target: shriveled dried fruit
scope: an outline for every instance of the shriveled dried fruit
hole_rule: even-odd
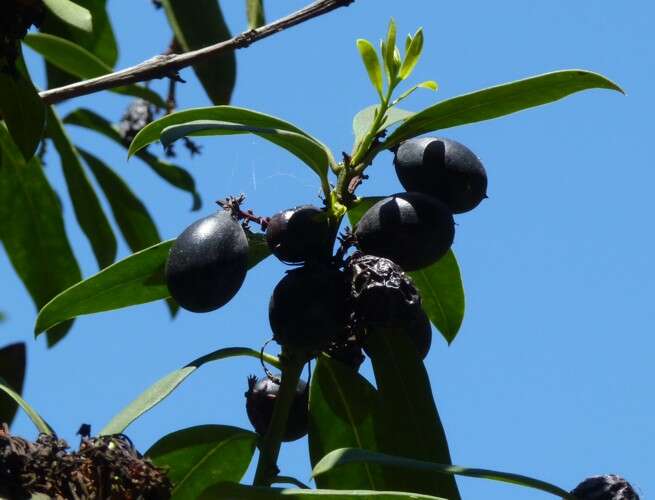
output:
[[[306,266],[289,271],[276,286],[269,302],[269,319],[273,337],[279,345],[315,352],[322,350],[338,339],[345,335],[346,323],[346,285],[343,272],[331,266],[326,265]]]
[[[355,233],[359,249],[364,253],[387,258],[399,265],[406,271],[413,271],[426,267],[440,259],[449,250],[454,238],[454,222],[452,214],[448,207],[437,199],[418,192],[408,192],[393,195],[377,202],[364,214],[356,226]]]
[[[246,276],[248,257],[248,240],[242,227],[228,211],[222,211],[201,219],[187,227],[174,243],[170,251],[165,270],[166,282],[171,295],[183,308],[195,312],[206,312],[214,310],[226,304],[239,290]]]
[[[601,475],[588,478],[579,484],[571,493],[580,500],[639,500],[639,496],[635,491],[631,484],[621,477],[617,475]]]
[[[330,239],[330,233],[325,211],[313,205],[304,205],[279,212],[270,219],[266,231],[266,240],[271,251],[277,258],[286,263],[301,263],[309,261],[316,261],[327,260],[331,255],[329,243]]]
[[[469,149],[459,142],[444,138],[425,137],[411,139],[401,143],[395,153],[394,164],[398,178],[406,191],[417,191],[439,198],[455,213],[464,213],[474,208],[486,197],[487,181],[487,174],[479,158]]]
[[[279,383],[267,377],[258,381],[255,376],[249,376],[248,381],[248,389],[245,394],[246,400],[246,410],[250,421],[257,433],[264,436],[269,428],[280,387]],[[295,395],[291,405],[284,434],[283,441],[294,441],[306,435],[308,431],[308,387],[305,381],[299,380]]]

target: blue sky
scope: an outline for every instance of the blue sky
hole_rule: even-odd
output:
[[[282,117],[315,134],[339,153],[352,147],[351,116],[376,100],[355,49],[355,38],[380,39],[392,15],[401,34],[425,27],[425,48],[412,82],[435,79],[441,87],[436,94],[418,91],[404,106],[412,110],[472,90],[557,69],[580,68],[598,71],[623,86],[628,96],[599,89],[574,95],[560,102],[495,120],[447,130],[442,135],[464,143],[481,157],[489,176],[489,198],[474,211],[459,216],[454,248],[462,270],[468,307],[461,331],[450,348],[437,335],[426,363],[455,464],[504,470],[538,477],[570,489],[589,474],[616,473],[626,476],[646,498],[655,494],[655,429],[652,398],[655,271],[652,226],[654,174],[651,119],[655,65],[654,5],[642,0],[622,9],[607,0],[588,2],[450,2],[358,0],[351,6],[265,40],[238,53],[238,81],[232,103]],[[90,423],[96,431],[153,381],[200,355],[220,347],[240,344],[258,348],[270,335],[267,317],[268,298],[286,268],[272,258],[249,273],[238,297],[217,312],[203,315],[183,313],[172,323],[160,302],[79,319],[69,336],[51,352],[31,335],[36,310],[0,251],[0,278],[4,291],[0,307],[9,317],[0,327],[1,345],[17,340],[27,341],[29,362],[25,396],[71,444],[80,422]],[[128,181],[150,209],[164,238],[176,237],[189,223],[211,212],[213,200],[245,191],[248,207],[265,215],[303,203],[317,203],[319,188],[313,173],[287,154],[257,137],[203,138],[203,156],[191,160],[180,146],[178,161],[194,174],[205,204],[200,212],[190,212],[190,196],[163,183],[135,159],[127,163],[124,150],[93,134],[71,128],[75,142],[105,159]],[[173,395],[127,430],[142,451],[165,433],[196,424],[223,423],[249,428],[243,398],[248,374],[261,372],[256,360],[230,360],[203,367]],[[118,67],[129,66],[164,50],[171,38],[163,14],[145,2],[108,2],[121,52]],[[483,480],[459,479],[462,496],[467,499],[547,499],[546,494]],[[400,191],[388,152],[378,156],[360,193],[380,195]],[[129,100],[103,92],[59,105],[60,113],[85,105],[117,121]],[[304,440],[284,446],[279,464],[283,472],[308,481],[310,469]],[[96,271],[94,257],[76,224],[67,197],[62,195],[67,227],[86,277]],[[188,83],[179,89],[179,105],[184,108],[208,104],[190,69],[181,73]],[[223,9],[233,33],[245,28],[244,2],[223,1]],[[271,20],[304,5],[301,1],[267,2],[267,16]],[[66,192],[56,157],[49,154],[47,174],[61,194]],[[33,437],[32,425],[22,414],[15,423],[14,432]],[[37,81],[43,83],[41,63],[28,52],[28,61]],[[121,242],[120,257],[130,253]],[[165,89],[165,82],[154,82],[154,88]]]

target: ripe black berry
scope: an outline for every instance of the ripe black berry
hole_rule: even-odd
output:
[[[331,254],[329,246],[330,234],[325,211],[311,205],[306,205],[282,211],[274,215],[267,224],[266,237],[269,248],[276,257],[285,263],[302,263],[308,261],[327,260]]]
[[[580,500],[639,500],[639,496],[628,482],[620,476],[614,475],[602,475],[588,478],[579,484],[571,493]]]
[[[269,319],[274,338],[280,345],[311,351],[319,351],[344,334],[346,325],[346,286],[343,272],[331,266],[318,265],[316,266],[306,266],[289,271],[274,289],[269,305]]]
[[[248,378],[248,390],[245,394],[246,400],[246,408],[249,419],[256,432],[262,436],[266,434],[272,418],[274,407],[280,387],[279,383],[268,378],[258,380],[254,375]],[[286,427],[283,437],[283,441],[295,441],[308,433],[308,388],[306,382],[300,380],[296,389],[296,393],[290,409]]]
[[[455,213],[463,213],[474,208],[486,197],[487,177],[485,169],[477,156],[465,146],[455,141],[443,138],[428,138],[411,139],[401,143],[395,153],[394,163],[397,175],[404,188],[408,191],[418,191],[439,198]]]
[[[454,222],[451,211],[438,199],[416,192],[408,192],[394,195],[379,201],[364,214],[356,226],[355,233],[358,247],[365,253],[387,258],[399,265],[406,271],[418,270],[437,261],[449,250],[454,238]]]
[[[336,342],[326,349],[326,353],[332,358],[348,366],[357,371],[365,359],[362,348],[354,337],[352,337],[344,341]]]
[[[187,227],[174,243],[170,251],[165,270],[166,282],[171,295],[183,308],[195,312],[206,312],[214,310],[224,305],[237,293],[245,278],[248,258],[248,241],[242,226],[226,211],[221,211],[198,221]]]

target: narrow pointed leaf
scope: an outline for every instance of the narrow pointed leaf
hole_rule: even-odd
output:
[[[391,18],[385,40],[383,43],[381,52],[387,74],[389,84],[390,83],[396,80],[396,75],[393,71],[393,52],[396,45],[396,25],[394,19]]]
[[[376,90],[380,96],[382,96],[383,86],[381,69],[379,60],[374,47],[368,40],[362,39],[358,39],[356,44],[372,85]]]
[[[367,335],[367,352],[371,358],[380,400],[380,416],[383,432],[379,433],[380,446],[378,451],[416,459],[446,464],[451,463],[447,440],[433,397],[429,379],[422,361],[418,357],[414,346],[408,334],[400,329],[369,328]],[[423,471],[404,470],[392,475],[386,474],[387,484],[390,489],[436,495],[455,500],[460,498],[456,483],[452,477],[428,474]]]
[[[173,484],[172,497],[178,500],[188,499],[194,500],[208,487],[221,482],[239,482],[247,470],[254,453],[258,437],[255,433],[235,427],[216,425],[204,425],[180,430],[164,436],[145,453],[157,466],[165,468],[169,479]]]
[[[283,500],[310,499],[314,498],[322,500],[350,500],[354,499],[369,500],[447,500],[439,497],[402,492],[391,491],[352,490],[344,489],[316,489],[312,490],[300,489],[273,488],[249,486],[233,483],[222,483],[206,489],[200,496],[199,500],[236,499],[261,500]]]
[[[48,62],[72,75],[82,79],[88,79],[100,76],[112,72],[112,68],[92,53],[80,46],[66,39],[46,33],[28,33],[24,39],[24,43],[44,57]],[[165,108],[165,102],[157,93],[145,87],[136,85],[129,85],[110,89],[112,92],[144,98],[160,108]]]
[[[246,0],[246,5],[248,24],[249,29],[255,29],[260,27],[265,24],[265,15],[264,11],[263,0]]]
[[[171,27],[178,42],[185,51],[196,50],[229,39],[231,35],[223,16],[218,0],[195,0],[193,8],[189,8],[188,0],[163,0],[163,4]],[[195,64],[193,68],[210,100],[215,104],[225,104],[229,103],[236,78],[236,58],[233,50],[213,57],[209,60]]]
[[[141,150],[134,155],[144,162],[159,176],[173,186],[188,192],[192,195],[193,201],[192,210],[197,210],[203,205],[195,186],[195,181],[188,171],[167,161],[159,159],[154,155],[145,150]],[[64,119],[64,123],[84,127],[99,133],[112,140],[118,144],[126,148],[128,146],[122,138],[115,127],[111,123],[101,116],[91,110],[83,108],[78,108],[67,115]]]
[[[23,389],[24,379],[26,367],[26,353],[25,344],[21,342],[8,345],[0,349],[0,379],[4,379],[7,385],[15,390],[17,394],[21,394]],[[6,423],[10,425],[18,409],[18,405],[14,399],[5,395],[0,395],[0,423]]]
[[[40,310],[35,327],[35,333],[38,334],[64,321],[79,316],[117,309],[168,298],[170,295],[165,283],[164,270],[167,257],[174,240],[172,239],[154,245],[132,255],[102,270],[98,273],[72,286],[55,297]],[[256,244],[250,245],[249,268],[254,266],[270,254],[261,243],[263,235],[246,232],[249,241],[256,240]]]
[[[269,141],[287,150],[309,166],[321,178],[326,178],[329,162],[329,157],[323,147],[307,137],[298,133],[281,129],[256,127],[219,121],[205,120],[200,120],[178,125],[173,125],[164,129],[160,137],[162,144],[166,148],[175,141],[183,137],[191,135],[203,135],[201,136],[251,133]]]
[[[359,144],[369,131],[375,119],[375,110],[380,107],[377,105],[372,105],[363,109],[356,114],[353,120],[353,130],[355,137],[355,145]],[[384,130],[407,118],[411,117],[414,113],[397,107],[393,107],[387,110],[386,117],[383,123],[377,132]]]
[[[86,32],[91,32],[93,28],[91,12],[83,7],[69,0],[42,0],[48,10],[58,18],[64,22],[76,28]]]
[[[367,380],[349,367],[322,354],[318,360],[310,382],[309,452],[312,465],[316,465],[320,459],[332,450],[347,447],[377,449],[375,419],[379,410],[377,391]],[[344,469],[331,474],[326,474],[317,479],[317,486],[321,488],[385,490],[384,472],[380,467],[363,465]]]
[[[40,308],[56,295],[81,279],[81,273],[67,238],[60,206],[57,196],[45,176],[39,160],[36,156],[26,163],[11,139],[5,127],[0,124],[0,198],[2,202],[0,206],[0,237],[12,265],[29,292],[37,308]],[[69,324],[63,324],[54,331],[49,332],[49,344],[53,345],[71,328]]]
[[[4,121],[14,142],[20,150],[24,159],[29,160],[34,154],[43,136],[46,113],[46,108],[33,84],[26,75],[19,71],[12,75],[4,71],[0,71],[0,115]]]
[[[102,208],[92,185],[87,177],[76,149],[70,140],[59,118],[51,106],[48,117],[48,135],[52,140],[59,154],[62,168],[77,220],[92,247],[99,267],[104,268],[113,262],[116,256],[117,248],[117,243],[109,222]]]
[[[403,80],[409,77],[419,60],[423,48],[424,38],[422,29],[419,29],[414,36],[405,54],[405,58],[402,63],[399,73],[400,80]]]
[[[425,133],[456,126],[495,118],[533,107],[556,101],[576,92],[594,88],[601,88],[623,92],[619,86],[599,74],[581,70],[564,70],[544,74],[481,90],[443,101],[419,112],[404,122],[379,146],[379,150],[390,148],[402,141]]]
[[[434,326],[438,329],[449,344],[453,341],[459,330],[464,316],[465,306],[465,296],[459,267],[454,253],[450,249],[447,254],[435,263],[423,269],[409,273],[412,279],[419,290],[422,301],[422,307],[427,314]]]
[[[88,152],[80,149],[79,152],[95,177],[100,187],[103,191],[109,203],[116,221],[130,249],[135,252],[158,243],[161,239],[155,224],[147,209],[140,199],[136,196],[125,182],[109,167],[100,159]]]
[[[220,349],[196,359],[182,368],[174,371],[163,377],[153,384],[121,411],[101,430],[100,435],[107,435],[123,433],[128,426],[138,418],[158,404],[169,395],[187,378],[205,363],[240,356],[246,356],[258,359],[263,358],[264,362],[280,368],[279,359],[266,353],[262,355],[260,351],[242,347],[232,347]]]
[[[438,90],[438,85],[435,81],[429,80],[430,81],[425,81],[413,86],[409,89],[401,94],[393,102],[394,106],[405,99],[409,96],[415,91],[419,88],[422,88],[434,91]]]
[[[351,449],[335,450],[326,456],[314,467],[313,475],[317,477],[347,464],[360,463],[380,464],[399,468],[419,470],[438,474],[455,475],[499,481],[535,489],[552,494],[558,497],[570,500],[574,500],[577,498],[566,491],[552,484],[536,479],[516,474],[484,469],[463,467],[415,460],[362,449]]]
[[[24,410],[39,432],[46,434],[54,434],[51,428],[47,423],[7,382],[7,381],[0,377],[0,390],[12,399]]]

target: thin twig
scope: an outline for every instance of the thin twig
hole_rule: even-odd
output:
[[[44,91],[39,94],[45,103],[52,104],[76,97],[156,78],[170,77],[175,74],[178,70],[208,59],[226,51],[244,48],[255,42],[316,17],[320,16],[338,8],[350,5],[355,0],[319,0],[289,15],[256,29],[244,32],[228,40],[203,48],[181,54],[161,54],[134,66],[109,74],[57,88]]]

